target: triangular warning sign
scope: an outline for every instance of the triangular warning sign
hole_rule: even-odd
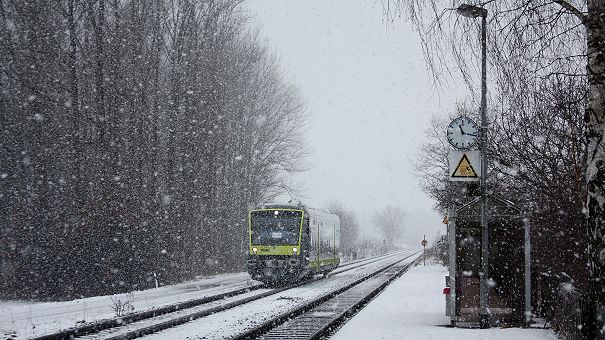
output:
[[[470,162],[466,154],[463,154],[463,155],[455,169],[451,177],[466,177],[477,178],[478,176],[476,172]]]

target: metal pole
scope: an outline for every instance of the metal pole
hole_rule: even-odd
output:
[[[529,217],[525,215],[523,220],[524,224],[525,238],[525,245],[524,249],[525,261],[525,272],[524,270],[525,278],[525,316],[526,326],[529,326],[532,318],[531,297],[531,240],[530,236],[531,236],[530,230],[531,226]]]
[[[456,288],[457,284],[456,277],[456,260],[457,256],[456,251],[456,225],[457,215],[455,209],[450,209],[448,213],[448,218],[449,222],[448,227],[448,254],[449,266],[450,288],[450,293],[449,297],[450,301],[449,306],[450,310],[449,312],[451,325],[455,326],[457,320],[456,307]]]
[[[481,216],[482,244],[481,260],[482,266],[480,276],[480,328],[489,328],[489,309],[488,305],[489,297],[489,287],[488,283],[489,277],[489,243],[489,232],[488,225],[487,178],[487,120],[486,115],[487,103],[486,94],[487,90],[486,77],[486,16],[482,16],[481,40],[482,48],[481,110],[481,205]]]
[[[426,248],[426,245],[423,244],[423,266],[426,266],[426,256],[425,252]],[[426,236],[424,234],[423,237],[423,241],[426,240]]]

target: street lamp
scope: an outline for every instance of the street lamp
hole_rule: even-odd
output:
[[[489,235],[489,231],[487,221],[487,154],[487,141],[486,94],[487,90],[486,79],[486,24],[487,10],[484,8],[467,4],[462,4],[456,9],[460,15],[471,18],[481,17],[482,21],[481,37],[482,49],[481,110],[481,147],[480,151],[481,157],[481,173],[480,177],[481,185],[481,220],[482,240],[480,284],[480,310],[479,312],[481,328],[489,328],[488,288],[489,289],[488,281],[489,277],[488,272],[489,247],[488,249]]]
[[[457,12],[461,15],[466,16],[464,17],[474,18],[481,17],[485,19],[487,15],[487,11],[485,8],[479,7],[472,5],[466,4],[462,4],[457,8]]]

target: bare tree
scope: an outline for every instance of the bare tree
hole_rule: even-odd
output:
[[[190,278],[198,274],[242,268],[244,255],[242,246],[246,208],[282,191],[293,190],[287,175],[305,168],[306,148],[302,139],[307,113],[296,89],[281,77],[277,60],[254,31],[249,31],[241,1],[221,0],[90,0],[20,1],[0,1],[0,113],[1,125],[0,154],[4,162],[0,170],[0,234],[8,246],[0,248],[0,295],[15,297],[69,297],[112,293],[149,287],[154,275],[163,284]],[[15,276],[23,280],[16,286]]]
[[[583,137],[587,145],[587,161],[583,169],[583,175],[586,179],[584,210],[588,223],[586,248],[589,255],[590,276],[592,281],[588,299],[590,308],[597,316],[587,316],[582,332],[585,338],[594,338],[603,329],[598,329],[596,319],[604,320],[603,312],[605,304],[605,213],[605,165],[604,133],[605,111],[605,3],[599,0],[573,1],[558,0],[552,1],[539,1],[512,0],[498,1],[472,2],[487,8],[489,15],[488,25],[492,67],[492,72],[502,97],[513,104],[515,96],[506,96],[507,89],[513,94],[518,83],[515,78],[525,71],[536,78],[560,75],[571,77],[586,77],[588,100],[585,108]],[[476,64],[465,56],[470,55],[477,59],[477,36],[468,32],[477,32],[475,21],[453,19],[444,20],[462,1],[451,1],[383,0],[385,14],[391,19],[407,14],[417,26],[423,39],[426,58],[437,79],[442,79],[443,74],[454,70],[440,58],[443,42],[447,43],[469,85],[473,85],[470,74]],[[539,84],[534,83],[533,92],[539,90]]]
[[[400,207],[392,205],[386,205],[385,208],[375,213],[373,217],[373,222],[382,232],[388,245],[391,247],[394,245],[394,241],[402,235],[405,227],[405,211]]]
[[[474,184],[468,184],[461,182],[453,182],[449,181],[449,153],[450,147],[446,138],[445,128],[451,119],[460,116],[468,116],[476,119],[475,115],[472,111],[468,104],[463,102],[458,104],[455,113],[448,116],[450,118],[432,118],[430,127],[425,133],[425,141],[421,146],[417,156],[417,160],[414,165],[414,169],[416,174],[420,179],[421,188],[436,202],[435,209],[444,215],[452,207],[461,205],[466,202],[472,197]]]
[[[340,219],[341,224],[340,235],[340,248],[343,254],[352,257],[356,257],[359,239],[359,224],[354,213],[344,207],[342,203],[338,201],[332,201],[328,206],[328,210],[332,213],[337,215]]]

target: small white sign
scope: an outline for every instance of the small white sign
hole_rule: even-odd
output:
[[[449,176],[450,181],[479,181],[480,179],[481,168],[480,155],[480,151],[451,150],[449,156]]]

